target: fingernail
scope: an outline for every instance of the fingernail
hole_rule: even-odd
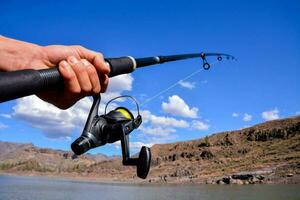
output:
[[[72,55],[69,59],[70,62],[74,64],[78,63],[79,62],[77,58],[73,56]]]
[[[82,61],[85,66],[89,66],[90,64],[86,59],[82,59]]]

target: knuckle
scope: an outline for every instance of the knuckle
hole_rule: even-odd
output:
[[[75,63],[74,71],[78,72],[76,73],[80,75],[86,72],[87,69],[84,67],[83,67],[81,63],[77,63],[76,65]]]
[[[67,65],[69,64],[65,61],[67,60],[63,60],[59,62],[59,66],[63,66],[62,67]]]
[[[89,76],[93,76],[97,75],[97,71],[96,71],[95,67],[94,67],[91,65],[87,67],[87,72]]]
[[[91,66],[91,63],[86,59],[81,59],[81,63],[82,62],[84,66]]]
[[[69,56],[67,56],[66,60],[67,60],[70,65],[70,60],[73,59],[71,58],[75,56],[71,55]]]

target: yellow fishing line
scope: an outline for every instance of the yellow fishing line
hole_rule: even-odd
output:
[[[131,114],[126,110],[122,108],[119,108],[115,111],[122,113],[124,117],[131,120],[132,118]]]

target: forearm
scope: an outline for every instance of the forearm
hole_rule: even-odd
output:
[[[20,41],[12,39],[2,36],[0,36],[0,71],[14,71],[24,69],[29,67],[31,68],[35,68],[35,64],[40,64],[36,62],[43,56],[42,50],[42,47],[34,44]]]

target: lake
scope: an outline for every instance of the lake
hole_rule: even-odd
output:
[[[257,200],[261,199],[266,200],[300,200],[300,185],[146,185],[124,184],[112,184],[76,181],[42,177],[26,177],[4,176],[0,176],[0,200],[86,200],[95,199],[100,200],[104,199],[119,200],[137,200],[160,199],[158,200],[170,199],[174,200],[185,199],[191,200],[195,199],[212,200],[222,199]]]

